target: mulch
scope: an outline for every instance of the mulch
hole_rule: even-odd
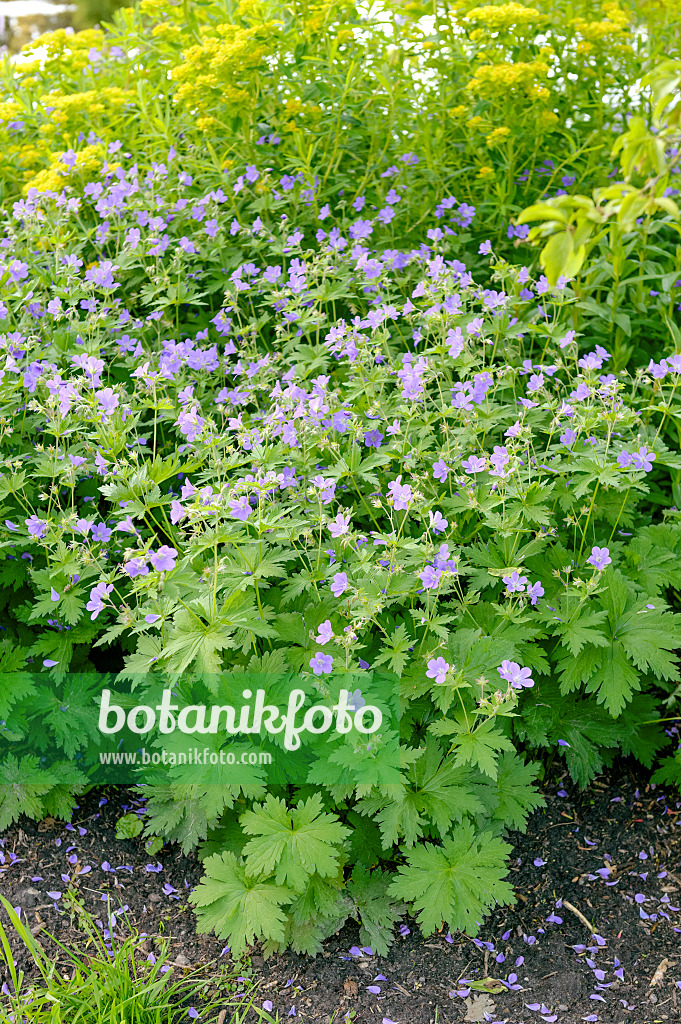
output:
[[[327,941],[316,959],[285,952],[266,960],[259,949],[233,966],[223,941],[196,933],[194,917],[185,897],[201,877],[201,863],[170,845],[150,859],[141,840],[116,840],[115,825],[122,813],[144,806],[127,790],[92,791],[82,802],[69,825],[49,819],[39,824],[24,819],[7,831],[2,842],[0,888],[56,962],[67,961],[49,937],[83,946],[77,919],[64,910],[64,895],[70,884],[103,931],[109,927],[107,907],[115,910],[114,941],[133,926],[146,936],[144,949],[154,951],[160,935],[169,940],[172,969],[181,973],[205,964],[208,976],[220,965],[236,967],[247,993],[251,977],[259,982],[256,1004],[266,1016],[250,1012],[246,1020],[288,1019],[315,1024],[349,1021],[359,1024],[452,1024],[463,1021],[513,1024],[597,1022],[601,1024],[651,1024],[681,1020],[681,799],[651,784],[638,766],[622,761],[584,793],[565,777],[545,786],[546,808],[532,815],[526,834],[513,833],[510,875],[517,902],[488,916],[477,938],[441,933],[424,938],[412,919],[396,929],[396,941],[387,958],[361,948],[356,927],[347,927]],[[15,935],[12,948],[17,966],[31,975],[31,960]]]

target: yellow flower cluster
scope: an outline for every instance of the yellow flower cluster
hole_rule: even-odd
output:
[[[21,105],[15,101],[11,100],[0,102],[0,124],[2,124],[16,119],[22,110]]]
[[[112,86],[96,90],[90,90],[65,94],[58,91],[47,93],[43,97],[45,108],[45,119],[38,129],[39,134],[46,140],[42,163],[49,159],[51,149],[60,144],[68,146],[81,129],[83,123],[87,122],[90,128],[101,130],[110,129],[125,116],[128,107],[135,102],[137,92]]]
[[[36,188],[40,191],[52,190],[60,192],[66,183],[66,168],[61,162],[61,151],[49,153],[50,166],[42,169],[35,174],[31,173],[23,189],[24,193],[28,192],[30,188]],[[100,144],[87,146],[77,153],[76,161],[69,179],[76,170],[87,176],[89,172],[100,172],[105,155],[105,149]]]
[[[527,25],[543,19],[538,9],[527,7],[519,3],[511,2],[501,5],[492,5],[477,7],[469,11],[465,16],[465,20],[474,24],[483,25],[488,29],[494,31],[505,30],[512,26]]]
[[[629,15],[619,7],[618,2],[607,2],[602,5],[602,10],[606,16],[603,20],[595,21],[588,21],[582,18],[572,19],[570,23],[584,40],[596,42],[624,31],[628,28],[630,20]]]
[[[534,99],[545,98],[549,95],[549,90],[538,84],[538,80],[547,77],[550,67],[542,61],[533,61],[482,65],[477,69],[473,77],[466,86],[468,90],[486,98],[502,97],[511,94],[524,94]]]
[[[90,29],[74,33],[61,29],[40,36],[23,48],[22,54],[29,57],[35,53],[37,59],[19,64],[16,69],[17,76],[25,85],[25,76],[31,74],[40,67],[56,62],[72,73],[81,71],[90,64],[89,52],[91,48],[98,49],[104,47],[105,35],[100,29]]]
[[[510,136],[511,132],[509,128],[504,126],[494,128],[491,133],[487,135],[485,140],[488,147],[492,147],[506,140]]]
[[[267,47],[257,41],[256,37],[261,31],[270,32],[274,29],[274,23],[270,22],[259,26],[248,28],[226,23],[218,26],[199,43],[185,50],[182,62],[170,70],[170,77],[179,84],[177,95],[179,99],[204,115],[214,112],[216,98],[229,107],[237,109],[249,108],[253,102],[252,81],[267,51]],[[215,96],[212,90],[219,90],[219,97]]]

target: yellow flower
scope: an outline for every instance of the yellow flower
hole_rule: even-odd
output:
[[[492,147],[502,142],[509,137],[511,133],[509,128],[504,126],[494,128],[491,133],[487,135],[485,140],[488,147]]]
[[[475,131],[481,129],[486,126],[487,123],[485,119],[481,117],[476,115],[468,120],[467,124],[469,128]]]
[[[547,77],[550,67],[542,61],[534,61],[483,65],[478,68],[465,88],[486,98],[503,97],[513,94],[523,93],[533,97],[542,97],[549,94],[547,90],[538,86],[536,80]]]
[[[494,176],[494,171],[492,167],[488,166],[482,166],[478,172],[477,177],[483,179],[488,178]]]
[[[478,7],[471,10],[465,15],[465,19],[474,24],[481,24],[493,31],[505,30],[513,26],[527,25],[542,20],[542,16],[538,10],[514,2],[510,2],[499,6],[493,5]]]
[[[630,20],[629,15],[620,8],[617,2],[607,2],[602,5],[602,10],[606,16],[603,20],[595,21],[588,21],[582,18],[573,18],[570,23],[584,39],[596,42],[617,34],[628,28]]]
[[[539,117],[539,121],[544,127],[548,127],[558,122],[559,118],[555,112],[550,110],[545,110],[540,112]]]
[[[466,114],[467,108],[465,105],[458,105],[449,111],[451,117],[455,119],[460,119]]]
[[[161,22],[153,27],[152,34],[155,38],[162,38],[168,40],[177,40],[183,37],[182,29],[178,25],[166,22]]]

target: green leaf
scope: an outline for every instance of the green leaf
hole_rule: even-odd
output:
[[[143,829],[143,824],[137,814],[133,813],[128,813],[119,818],[116,823],[115,834],[117,839],[121,840],[134,838],[140,835]]]
[[[0,831],[3,831],[23,814],[35,820],[43,816],[43,802],[41,798],[50,791],[56,781],[49,771],[42,766],[37,756],[26,756],[19,759],[10,754],[0,765]]]
[[[375,659],[375,665],[388,663],[390,670],[401,676],[409,657],[409,649],[413,642],[408,633],[405,624],[401,623],[398,627],[385,642],[383,650]]]
[[[452,736],[452,748],[454,752],[454,765],[457,767],[468,764],[478,767],[481,771],[493,779],[497,778],[497,769],[498,751],[510,751],[514,749],[511,741],[499,731],[493,719],[488,719],[474,728],[461,716],[458,720],[438,720],[429,727],[432,733],[439,736]]]
[[[472,824],[465,823],[456,828],[452,836],[445,839],[441,847],[430,844],[417,846],[407,855],[407,864],[399,867],[397,876],[390,886],[391,895],[410,903],[417,915],[418,922],[424,934],[429,935],[446,923],[452,931],[461,930],[471,935],[476,935],[483,917],[494,905],[509,902],[513,897],[512,887],[503,880],[506,874],[506,857],[511,847],[501,840],[488,835],[476,836]]]
[[[498,802],[493,814],[494,818],[502,822],[504,827],[525,831],[529,814],[544,804],[544,799],[532,786],[538,774],[539,766],[527,764],[514,752],[505,752],[500,758],[496,783],[497,787]]]
[[[404,907],[393,902],[389,896],[390,875],[382,870],[368,871],[362,867],[355,867],[347,886],[347,891],[352,901],[351,915],[360,923],[360,944],[371,947],[376,955],[386,956],[394,938],[394,925],[404,914]]]
[[[322,877],[333,875],[338,870],[339,852],[337,848],[350,834],[349,830],[340,824],[335,816],[322,811],[321,795],[315,794],[306,801],[301,801],[295,809],[289,809],[284,801],[269,795],[264,803],[241,816],[240,821],[244,833],[255,837],[246,844],[244,851],[246,869],[252,876],[267,876],[273,873],[277,884],[287,883],[294,891],[301,891],[310,875],[316,871]]]
[[[291,902],[293,894],[289,889],[271,882],[258,880],[247,874],[243,861],[229,851],[208,857],[204,862],[204,874],[199,884],[189,897],[189,901],[197,910],[197,929],[201,934],[213,930],[218,937],[229,940],[233,956],[239,956],[257,940],[272,940],[280,942],[284,941],[286,916],[281,907]]]

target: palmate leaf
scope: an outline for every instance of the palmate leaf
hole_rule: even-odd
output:
[[[38,719],[33,721],[33,729],[39,725],[52,733],[57,744],[70,759],[78,751],[91,742],[98,743],[101,737],[98,728],[98,706],[94,700],[101,695],[101,681],[91,675],[69,675],[60,689],[62,693],[55,693],[53,689],[42,686],[33,702],[33,706],[39,713]]]
[[[678,548],[681,543],[681,529],[676,525],[659,525],[645,528],[629,541],[623,553],[624,563],[633,579],[650,595],[658,595],[665,587],[673,586],[677,589],[681,588],[681,568],[679,564]]]
[[[656,752],[668,741],[661,726],[650,722],[658,713],[654,696],[635,694],[625,714],[614,720],[603,706],[594,705],[593,700],[576,693],[563,694],[556,683],[547,680],[538,692],[531,692],[526,695],[522,716],[514,720],[514,731],[519,740],[531,748],[543,747],[555,750],[560,739],[567,745],[560,748],[571,776],[580,786],[585,787],[602,769],[608,750],[632,754],[650,768]]]
[[[50,767],[50,771],[54,779],[59,780],[43,798],[43,816],[47,815],[64,820],[69,820],[76,805],[76,798],[86,790],[88,783],[88,779],[75,766],[72,762],[64,761],[54,762]]]
[[[10,754],[0,764],[0,831],[3,831],[23,814],[35,819],[43,816],[43,798],[58,781],[42,764],[37,756],[26,756],[19,759]]]
[[[506,859],[511,847],[501,840],[484,834],[477,837],[471,823],[463,823],[439,847],[432,844],[418,845],[408,855],[406,864],[401,866],[389,889],[390,894],[409,903],[418,914],[417,919],[424,934],[428,935],[439,929],[444,922],[452,930],[458,929],[475,936],[483,916],[492,906],[510,901],[513,897],[513,889],[504,879],[507,871]]]
[[[334,815],[323,812],[320,794],[314,794],[306,802],[300,801],[295,809],[289,809],[284,801],[269,795],[265,802],[242,815],[240,821],[243,831],[253,837],[244,848],[246,869],[251,876],[265,876],[273,874],[278,885],[287,883],[296,892],[302,891],[311,875],[316,872],[323,878],[337,873],[339,861],[339,846],[349,835],[349,829],[341,825]]]
[[[666,611],[666,606],[658,598],[654,603],[645,598],[639,598],[633,585],[618,571],[609,568],[603,575],[603,586],[599,599],[607,618],[598,633],[598,639],[592,636],[583,646],[576,658],[565,654],[559,661],[562,693],[568,693],[585,683],[587,691],[596,694],[598,702],[603,704],[614,718],[619,716],[641,686],[640,677],[642,672],[650,671],[658,678],[675,680],[679,677],[677,661],[672,652],[681,647],[681,617]]]
[[[443,760],[439,744],[430,736],[425,749],[410,767],[406,789],[401,800],[394,792],[389,796],[369,796],[357,805],[358,810],[374,818],[380,825],[383,849],[388,849],[403,837],[406,846],[412,846],[422,837],[428,825],[435,827],[441,836],[446,835],[453,822],[462,820],[463,815],[475,816],[484,809],[469,783],[469,772]]]
[[[527,764],[514,752],[506,752],[500,757],[496,782],[497,788],[497,805],[493,813],[494,819],[502,822],[505,827],[525,831],[528,817],[531,812],[544,805],[544,798],[532,787],[540,767],[531,763]]]
[[[653,781],[659,784],[671,785],[681,789],[681,748],[673,756],[669,756],[661,760],[659,767],[653,776]]]
[[[390,670],[401,676],[405,666],[409,659],[409,650],[414,642],[409,635],[405,625],[401,623],[385,642],[384,648],[374,661],[375,666],[386,663],[389,665]]]
[[[204,874],[199,884],[189,897],[189,901],[196,908],[198,932],[214,931],[219,938],[229,940],[233,956],[238,956],[257,940],[285,941],[286,914],[281,908],[290,903],[294,895],[288,888],[247,875],[243,861],[230,852],[209,856],[204,863]]]
[[[603,625],[608,616],[606,610],[590,611],[582,607],[577,615],[570,619],[570,605],[569,600],[562,598],[559,608],[560,617],[563,621],[558,621],[559,616],[555,616],[556,621],[551,623],[553,632],[561,637],[563,646],[567,647],[573,657],[578,655],[588,643],[597,648],[607,646],[608,640],[603,631]]]
[[[305,888],[290,905],[288,913],[293,921],[301,924],[316,917],[326,919],[339,916],[344,910],[346,918],[348,913],[348,902],[342,893],[343,881],[343,873],[340,867],[332,878],[322,878],[319,874],[315,873],[308,878]]]
[[[537,483],[532,483],[524,493],[518,493],[514,500],[509,503],[508,510],[511,514],[520,513],[522,518],[533,525],[549,525],[551,512],[549,503],[554,486],[554,482],[543,486]]]
[[[28,672],[22,671],[26,658],[26,649],[19,647],[15,647],[11,640],[5,639],[0,644],[0,719],[6,720],[9,716],[11,708],[36,692],[32,675]]]
[[[404,916],[405,907],[391,899],[388,892],[390,881],[390,874],[379,869],[371,872],[362,867],[355,867],[347,886],[347,891],[352,903],[351,916],[360,923],[360,941],[362,945],[371,947],[376,955],[386,956],[394,938],[394,924]]]
[[[454,757],[454,766],[458,767],[468,764],[478,768],[492,779],[496,779],[497,771],[498,753],[503,750],[510,751],[514,749],[512,742],[497,727],[493,719],[489,719],[474,727],[461,715],[456,720],[446,719],[434,722],[428,729],[436,736],[450,736]]]
[[[181,845],[182,851],[186,854],[206,838],[209,829],[215,826],[224,810],[232,807],[240,792],[239,787],[222,785],[173,784],[169,785],[154,784],[150,789],[143,791],[149,795],[145,836],[160,835]]]

